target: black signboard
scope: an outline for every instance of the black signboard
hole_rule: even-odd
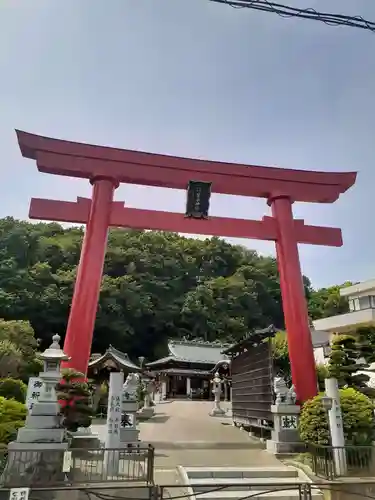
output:
[[[189,181],[187,192],[186,217],[199,218],[207,218],[208,216],[210,200],[211,192],[211,182],[193,181]]]

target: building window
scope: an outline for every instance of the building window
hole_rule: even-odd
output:
[[[350,299],[348,300],[349,304],[349,308],[350,312],[358,311],[367,309],[371,308],[375,308],[375,295],[370,295],[372,296],[364,296],[357,298]]]

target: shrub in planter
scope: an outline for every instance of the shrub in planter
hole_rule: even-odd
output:
[[[13,399],[24,404],[25,400],[27,391],[27,387],[25,383],[18,379],[9,378],[5,378],[0,380],[0,396],[4,397],[8,399]]]
[[[340,397],[342,412],[344,432],[346,445],[371,445],[373,439],[375,427],[374,414],[374,406],[368,397],[352,388],[340,389]],[[328,424],[328,416],[321,403],[322,393],[303,405],[299,423],[299,430],[301,438],[304,442],[325,445],[330,445],[330,438]]]

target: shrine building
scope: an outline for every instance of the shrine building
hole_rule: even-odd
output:
[[[89,377],[98,381],[108,381],[110,372],[116,372],[123,371],[125,379],[129,373],[138,373],[142,371],[141,367],[132,362],[129,358],[127,354],[122,352],[110,345],[109,347],[103,355],[99,354],[94,354],[92,355],[88,365],[88,373]]]
[[[159,380],[161,394],[163,398],[186,398],[211,399],[210,382],[213,376],[213,371],[218,362],[230,358],[221,352],[230,345],[217,342],[193,341],[183,340],[181,341],[170,341],[168,344],[168,355],[162,358],[152,362],[146,363],[145,367]]]

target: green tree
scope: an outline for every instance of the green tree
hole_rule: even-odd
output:
[[[76,432],[80,426],[86,428],[91,425],[93,414],[93,409],[91,403],[91,394],[89,388],[88,383],[84,381],[84,375],[72,369],[62,370],[62,379],[57,387],[57,395],[61,409],[61,413],[63,417],[62,424],[69,431]]]
[[[112,229],[109,234],[102,286],[92,348],[94,352],[103,352],[110,343],[127,352],[134,359],[141,355],[151,359],[164,354],[168,339],[180,339],[184,336],[227,340],[238,339],[251,329],[264,327],[272,323],[280,329],[284,328],[277,264],[275,258],[259,256],[256,252],[240,246],[234,246],[219,238],[202,240],[183,237],[172,233]],[[7,321],[29,321],[37,339],[41,339],[41,349],[49,345],[52,333],[65,334],[83,235],[83,228],[63,228],[58,224],[32,224],[10,218],[0,219],[0,317]],[[308,279],[304,278],[306,296],[312,295],[312,288]],[[34,357],[27,366],[37,368],[38,360]],[[20,346],[24,357],[26,350]]]
[[[13,343],[8,340],[0,340],[0,378],[11,377],[17,377],[20,373],[22,362],[22,353]]]
[[[332,347],[328,365],[329,375],[337,379],[340,388],[346,387],[350,387],[368,395],[375,396],[375,391],[367,385],[370,377],[361,371],[368,369],[368,365],[364,360],[362,347],[355,337],[347,335],[341,335],[335,337],[332,343]]]
[[[346,313],[350,310],[349,309],[347,297],[342,297],[340,294],[340,289],[352,285],[350,281],[343,284],[321,289],[315,291],[310,289],[308,300],[308,306],[310,318],[314,320]]]
[[[291,383],[291,373],[289,355],[287,339],[287,334],[283,331],[278,331],[272,341],[272,351],[275,373],[280,376],[289,384]]]

